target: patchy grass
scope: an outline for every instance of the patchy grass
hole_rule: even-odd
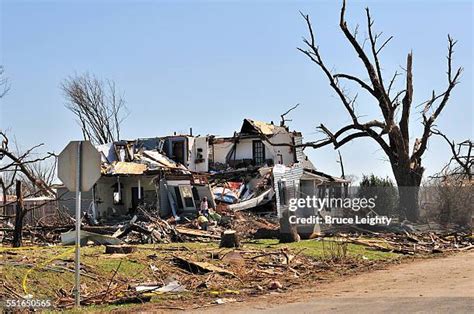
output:
[[[172,265],[171,257],[176,254],[187,254],[197,260],[221,263],[209,259],[209,251],[227,252],[231,249],[220,250],[217,242],[195,243],[182,243],[143,245],[137,245],[136,252],[129,254],[104,254],[105,246],[89,246],[81,248],[81,263],[83,271],[81,278],[81,287],[84,296],[106,290],[117,268],[118,270],[113,280],[124,287],[130,284],[162,280],[174,272],[178,275],[183,275],[177,267]],[[55,246],[53,247],[29,247],[14,249],[7,247],[0,247],[0,282],[4,282],[10,288],[20,295],[31,294],[36,298],[45,298],[55,300],[62,296],[71,296],[74,285],[74,246]],[[273,251],[286,247],[294,253],[298,252],[305,256],[316,259],[327,259],[330,238],[324,240],[305,240],[295,243],[279,244],[277,240],[261,240],[248,242],[244,244],[243,250],[256,250]],[[378,261],[397,259],[398,254],[374,251],[364,246],[352,244],[347,244],[347,254],[350,258]],[[192,290],[188,293],[153,295],[151,302],[157,306],[174,304],[181,306],[184,300],[195,298],[199,296]],[[136,304],[89,306],[81,310],[99,312],[106,312],[116,309],[125,311]],[[0,286],[0,296],[11,295],[5,291],[5,287]],[[152,265],[161,270],[153,272]],[[190,279],[197,278],[191,274]],[[186,282],[180,281],[185,286]]]
[[[330,249],[329,241],[334,241],[334,239],[328,238],[323,240],[318,239],[304,240],[297,242],[280,244],[278,240],[274,239],[259,240],[251,243],[250,246],[255,246],[261,248],[280,248],[287,247],[295,250],[296,251],[303,250],[301,254],[319,259],[323,259],[327,257]],[[347,253],[349,257],[358,258],[365,258],[369,260],[383,260],[399,258],[399,254],[388,252],[384,252],[372,250],[366,246],[348,243],[347,248]]]
[[[74,275],[70,270],[74,270],[74,246],[56,246],[54,247],[30,247],[18,248],[0,247],[0,281],[5,282],[21,295],[31,294],[36,298],[57,298],[56,291],[62,290],[70,294],[74,285]],[[137,251],[128,255],[116,254],[110,255],[104,254],[105,246],[90,246],[81,248],[81,262],[84,274],[81,278],[81,283],[85,291],[95,291],[108,284],[116,269],[121,265],[115,278],[125,280],[131,278],[135,281],[148,281],[153,279],[150,267],[151,261],[148,256],[153,255],[154,264],[158,264],[165,255],[190,250],[198,252],[218,247],[217,243],[174,243],[172,244],[148,245],[137,245]]]

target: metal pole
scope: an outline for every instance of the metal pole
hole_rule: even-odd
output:
[[[77,152],[76,177],[76,230],[75,253],[75,291],[74,289],[75,297],[75,303],[76,307],[80,307],[80,238],[81,216],[81,170],[82,162],[81,158],[82,148],[82,141],[79,141],[77,147]]]
[[[142,197],[141,192],[141,181],[142,180],[138,179],[138,199],[140,203]]]
[[[97,217],[96,208],[96,184],[94,184],[92,188],[92,215],[94,223],[94,225]]]

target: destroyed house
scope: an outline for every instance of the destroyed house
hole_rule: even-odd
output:
[[[286,210],[289,198],[312,196],[323,197],[328,193],[339,191],[349,181],[328,175],[316,170],[303,151],[303,138],[301,132],[291,131],[285,126],[281,126],[250,119],[244,119],[240,132],[236,132],[233,137],[210,139],[210,167],[212,171],[213,189],[214,195],[217,201],[227,204],[227,209],[238,210],[247,209],[267,204],[271,201],[280,209]],[[315,211],[307,209],[301,209],[302,215],[314,215]]]
[[[279,214],[288,210],[290,198],[303,198],[315,196],[321,198],[338,196],[345,191],[345,187],[350,181],[329,175],[317,170],[305,154],[303,150],[303,138],[301,132],[291,131],[285,126],[280,126],[250,119],[245,119],[239,132],[235,133],[233,137],[210,139],[210,167],[212,171],[213,191],[216,201],[226,205],[229,210],[242,210],[254,208],[270,204]],[[297,225],[298,233],[309,235],[318,230],[318,225]],[[300,217],[308,217],[318,215],[318,211],[313,208],[300,208],[295,214]],[[337,211],[339,209],[331,209],[326,210]]]
[[[149,149],[139,140],[136,141],[122,141],[96,146],[102,157],[102,164],[101,177],[90,191],[82,193],[82,212],[88,212],[93,219],[113,220],[114,216],[118,219],[122,216],[135,214],[140,206],[157,212],[164,217],[168,216],[195,215],[201,199],[206,196],[212,201],[212,195],[207,182],[207,176],[190,171],[183,165],[170,159],[155,149]],[[73,192],[68,192],[64,186],[58,189],[58,195],[63,195],[59,205],[66,208],[72,213],[74,208]]]
[[[211,207],[215,208],[217,202],[233,211],[250,209],[269,204],[271,208],[285,209],[289,198],[310,195],[324,195],[324,191],[335,190],[348,181],[327,175],[318,171],[303,152],[303,138],[301,132],[291,131],[285,126],[281,126],[245,118],[240,129],[231,137],[199,136],[174,134],[170,136],[146,138],[141,138],[131,141],[122,141],[96,146],[102,157],[102,175],[92,190],[83,194],[82,210],[91,213],[91,217],[109,220],[115,216],[134,214],[140,206],[157,212],[163,217],[189,215],[195,215],[203,197],[207,197]],[[68,196],[64,197],[60,204],[73,212],[74,204],[74,197],[71,192]],[[314,214],[314,211],[302,211],[305,215]],[[58,193],[68,193],[66,189]]]

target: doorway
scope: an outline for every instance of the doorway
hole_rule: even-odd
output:
[[[142,203],[143,199],[143,195],[144,191],[142,186],[140,189],[140,192],[141,198],[140,200],[138,192],[138,187],[133,187],[131,188],[132,196],[132,211],[135,212],[138,206]]]

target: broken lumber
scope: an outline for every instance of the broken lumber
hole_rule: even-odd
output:
[[[201,237],[203,237],[215,239],[219,239],[222,238],[218,235],[215,235],[209,232],[202,230],[192,229],[184,227],[176,227],[176,231],[180,234],[188,236]]]
[[[105,255],[106,254],[128,254],[132,253],[136,251],[136,247],[128,245],[106,245]]]
[[[391,252],[396,253],[409,255],[413,255],[415,252],[410,250],[404,249],[402,248],[398,249],[391,247],[385,247],[381,245],[373,243],[370,243],[363,241],[351,238],[348,238],[348,241],[352,243],[361,245],[377,250],[384,252]]]
[[[201,262],[195,261],[178,256],[174,256],[174,260],[177,265],[184,269],[196,274],[202,273],[215,272],[224,275],[230,275],[235,277],[235,274],[232,272],[207,262]]]

